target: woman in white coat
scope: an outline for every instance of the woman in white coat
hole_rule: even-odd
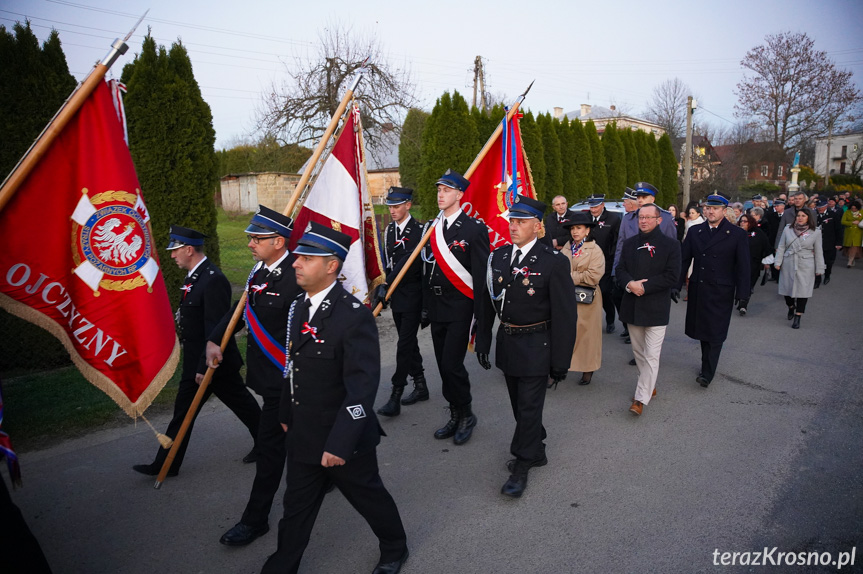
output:
[[[814,287],[820,286],[821,276],[825,269],[825,264],[823,256],[821,230],[816,227],[816,221],[810,210],[801,209],[796,216],[794,224],[787,225],[783,231],[776,251],[775,266],[777,270],[784,268],[779,280],[778,293],[784,296],[789,309],[787,319],[793,320],[792,328],[798,329],[802,315],[805,311],[807,300],[812,297]]]

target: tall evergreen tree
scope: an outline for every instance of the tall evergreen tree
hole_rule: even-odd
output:
[[[417,108],[411,108],[407,114],[402,128],[398,152],[399,156],[399,170],[401,186],[416,190],[422,174],[422,136],[429,114]]]
[[[639,162],[639,173],[636,181],[645,181],[649,182],[652,178],[652,158],[650,154],[648,138],[653,137],[640,130],[632,133],[634,140]]]
[[[167,51],[156,43],[148,31],[139,54],[123,68],[122,81],[127,85],[126,110],[130,148],[150,214],[156,248],[162,253],[167,244],[170,224],[177,224],[196,229],[207,235],[206,250],[208,257],[218,264],[219,252],[215,203],[213,199],[217,165],[214,149],[215,139],[211,110],[202,97],[185,47],[178,41]],[[177,304],[185,272],[173,265],[161,265],[173,304]]]
[[[593,165],[591,148],[583,126],[580,120],[576,119],[570,123],[570,128],[572,133],[573,151],[573,156],[575,164],[575,189],[573,199],[581,200],[593,194]]]
[[[479,151],[480,146],[477,128],[464,98],[455,90],[451,96],[447,91],[440,97],[427,121],[423,132],[422,167],[421,177],[415,190],[421,206],[423,217],[431,217],[438,213],[435,182],[449,168],[463,174],[470,166]]]
[[[608,178],[608,188],[611,195],[616,197],[618,194],[622,194],[626,185],[626,159],[624,149],[615,123],[613,122],[606,125],[602,138],[603,149],[605,156],[605,165]]]
[[[658,153],[657,141],[654,135],[650,133],[645,133],[646,148],[649,156],[649,177],[652,179],[645,180],[658,187],[661,176],[659,152]]]
[[[491,115],[494,110],[489,110],[485,112],[474,106],[471,109],[471,115],[477,128],[478,138],[480,145],[484,144],[494,131],[497,126],[498,121],[495,121]]]
[[[15,23],[11,31],[0,25],[0,122],[0,179],[4,178],[15,166],[77,85],[69,71],[58,33],[53,29],[41,47],[28,22]],[[39,327],[0,310],[0,372],[15,367],[55,368],[69,363],[69,355],[57,339]]]
[[[658,149],[660,160],[661,175],[659,188],[662,194],[662,205],[664,209],[671,204],[678,205],[678,192],[679,188],[678,181],[678,163],[674,153],[670,137],[666,134],[663,134],[658,141]]]
[[[630,129],[622,129],[617,131],[625,150],[627,167],[626,171],[627,175],[626,181],[626,185],[630,187],[638,180],[640,170],[638,154],[635,145],[633,131]]]
[[[556,129],[549,113],[538,115],[537,124],[540,130],[544,151],[544,156],[546,164],[546,172],[544,198],[546,202],[550,203],[555,196],[563,194],[563,177],[560,144]]]
[[[567,199],[568,204],[573,204],[577,196],[576,171],[573,136],[569,121],[566,115],[563,115],[562,120],[554,119],[554,125],[556,129],[560,145],[562,168],[562,182],[563,194]]]
[[[522,134],[523,146],[529,162],[532,179],[538,200],[542,200],[546,197],[545,193],[546,183],[546,166],[544,150],[541,133],[537,124],[531,111],[527,111],[524,115],[520,122],[520,126]]]
[[[598,136],[594,122],[592,120],[588,120],[584,127],[593,160],[592,164],[593,182],[594,193],[605,194],[609,196],[608,178],[604,160],[605,156],[602,142]]]

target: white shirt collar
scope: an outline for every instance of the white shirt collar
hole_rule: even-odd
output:
[[[326,298],[330,291],[336,285],[336,280],[332,280],[334,281],[327,287],[310,298],[307,292],[306,295],[305,300],[310,300],[309,321],[311,321],[315,313],[322,302]]]
[[[453,224],[456,219],[462,212],[461,208],[455,212],[455,213],[448,217],[443,218],[446,220],[448,230]]]
[[[207,260],[207,256],[205,255],[198,264],[194,267],[188,272],[187,277],[191,277],[194,273],[200,266],[205,261]]]
[[[412,216],[408,213],[404,220],[400,223],[396,223],[399,233],[403,233],[405,228],[407,224],[410,220]]]
[[[283,256],[281,257],[275,262],[271,265],[264,265],[267,271],[271,271],[279,266],[288,255],[290,254],[289,250],[286,250]]]
[[[519,247],[515,244],[512,245],[512,249],[510,261],[515,261],[515,254],[517,250],[521,251],[522,262],[526,256],[530,251],[533,247],[536,242],[537,242],[537,238],[535,238],[523,247]]]

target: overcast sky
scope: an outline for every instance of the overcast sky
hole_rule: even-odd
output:
[[[313,56],[320,29],[338,20],[359,31],[377,35],[394,62],[411,68],[424,109],[430,110],[444,90],[459,90],[471,103],[474,57],[483,56],[490,92],[515,98],[532,80],[536,80],[524,106],[541,113],[559,106],[570,112],[583,103],[606,106],[612,104],[636,114],[644,109],[653,87],[669,78],[680,77],[700,98],[698,115],[716,125],[734,121],[734,90],[743,73],[739,63],[748,50],[763,42],[765,35],[782,31],[804,31],[841,67],[853,70],[858,87],[863,84],[863,4],[858,0],[725,0],[717,2],[557,2],[538,0],[527,2],[428,2],[341,0],[316,1],[132,0],[109,2],[105,0],[4,0],[0,6],[0,23],[8,28],[27,17],[40,40],[46,37],[52,27],[58,29],[71,72],[81,81],[115,38],[124,36],[144,10],[151,11],[129,42],[130,51],[115,64],[114,77],[139,49],[148,25],[158,43],[168,46],[180,37],[189,51],[196,77],[213,112],[218,147],[226,146],[251,133],[260,92],[285,78],[285,67],[299,57]]]

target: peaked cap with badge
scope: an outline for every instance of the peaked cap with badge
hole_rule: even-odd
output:
[[[262,205],[259,205],[259,209],[253,216],[245,232],[250,235],[279,235],[287,239],[291,234],[293,222],[291,218]]]
[[[293,253],[297,255],[318,256],[335,256],[344,262],[350,250],[351,236],[316,222],[310,222],[302,236],[298,241]]]
[[[204,240],[209,236],[190,228],[182,227],[178,225],[171,225],[169,235],[170,240],[166,250],[170,251],[185,246],[200,246],[204,244]]]

